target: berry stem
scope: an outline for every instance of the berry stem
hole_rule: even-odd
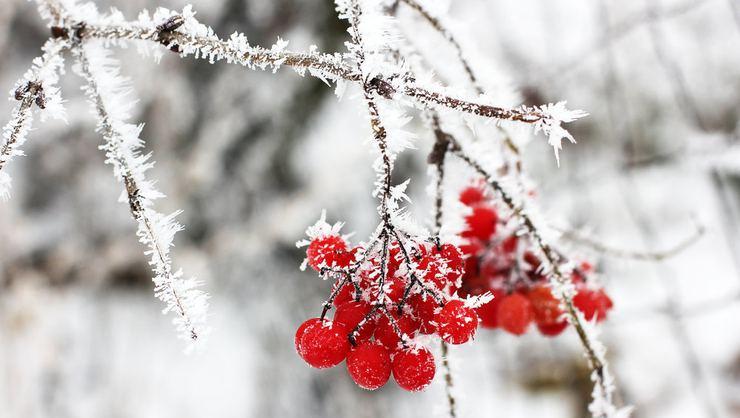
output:
[[[347,282],[347,281],[351,281],[351,277],[348,273],[344,273],[345,277],[341,281],[338,286],[334,289],[327,300],[323,303],[323,307],[322,312],[319,319],[324,319],[327,313],[331,308],[333,302],[336,297]]]
[[[448,409],[450,418],[457,418],[456,405],[456,399],[453,394],[454,384],[449,361],[449,349],[448,345],[445,341],[441,341],[442,364],[444,372],[445,387],[445,391],[448,403]]]

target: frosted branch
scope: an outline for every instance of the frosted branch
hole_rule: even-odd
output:
[[[13,109],[11,119],[3,129],[3,141],[0,147],[0,199],[8,199],[10,191],[11,178],[4,170],[5,166],[16,156],[24,155],[20,148],[25,142],[32,125],[34,108],[43,109],[42,118],[50,117],[64,120],[65,115],[58,86],[59,73],[63,70],[63,59],[61,55],[63,51],[67,46],[66,42],[50,39],[42,47],[43,55],[34,59],[32,66],[17,83],[11,91],[11,100],[16,100],[20,103]]]
[[[104,144],[100,147],[105,153],[107,163],[112,165],[117,179],[124,184],[124,192],[121,199],[127,201],[133,218],[138,222],[137,237],[147,248],[145,254],[151,257],[150,264],[154,272],[155,295],[166,304],[163,313],[175,312],[174,322],[180,336],[194,343],[201,339],[207,331],[205,324],[208,305],[208,295],[197,288],[201,284],[193,278],[184,279],[182,270],[173,270],[170,255],[174,234],[183,228],[174,219],[180,211],[164,216],[153,209],[153,201],[163,196],[145,176],[145,171],[153,165],[149,154],[142,155],[143,142],[139,136],[143,126],[126,123],[134,100],[124,100],[132,92],[118,72],[118,63],[109,56],[109,52],[100,46],[97,40],[75,47],[73,51],[78,61],[75,68],[88,84],[83,88],[89,99],[98,118],[98,131],[103,134]]]

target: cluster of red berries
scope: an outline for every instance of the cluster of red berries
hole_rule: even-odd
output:
[[[458,292],[460,296],[476,295],[491,291],[494,299],[476,309],[483,328],[499,328],[516,335],[524,334],[533,322],[542,335],[555,336],[561,333],[568,325],[558,301],[553,294],[540,268],[542,262],[531,249],[531,243],[524,237],[517,236],[513,231],[506,231],[507,219],[500,219],[493,202],[481,187],[469,186],[460,193],[459,200],[472,210],[465,220],[467,228],[461,235],[467,242],[461,249],[467,258],[461,287]],[[604,320],[608,310],[612,309],[612,301],[604,290],[585,280],[594,269],[588,262],[582,262],[573,272],[572,278],[577,290],[573,300],[574,306],[582,312],[587,320],[594,318],[598,321]]]
[[[414,239],[389,227],[372,243],[353,247],[338,232],[339,227],[326,225],[321,219],[317,225],[309,229],[307,264],[322,275],[334,279],[332,291],[320,317],[307,320],[298,329],[295,336],[295,346],[300,357],[314,368],[330,368],[346,360],[348,374],[360,387],[371,390],[382,387],[392,375],[399,386],[407,391],[419,391],[427,387],[434,377],[436,368],[434,355],[420,343],[423,335],[436,336],[451,344],[462,344],[472,339],[478,326],[478,316],[475,311],[476,302],[487,301],[487,297],[462,299],[457,294],[461,287],[465,261],[461,252],[455,245]],[[326,318],[326,313],[332,306],[336,308],[333,319]]]

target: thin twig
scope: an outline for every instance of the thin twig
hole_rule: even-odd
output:
[[[602,254],[617,258],[625,258],[649,261],[662,261],[677,255],[690,247],[697,242],[706,232],[705,227],[699,223],[695,223],[695,231],[688,237],[675,244],[671,247],[664,250],[656,251],[637,251],[621,249],[604,244],[592,238],[572,230],[560,229],[554,228],[560,232],[563,239],[582,245],[587,246]]]

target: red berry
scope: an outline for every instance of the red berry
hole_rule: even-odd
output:
[[[383,315],[378,321],[377,326],[374,333],[375,339],[382,343],[387,349],[392,350],[397,349],[401,341],[401,339],[387,316]],[[415,332],[419,329],[420,325],[419,321],[408,315],[397,316],[394,312],[393,317],[400,331],[410,338],[413,338]]]
[[[398,304],[403,297],[406,287],[406,283],[404,279],[400,277],[386,277],[383,286],[383,290],[386,295],[386,302],[389,302],[393,304]],[[376,299],[380,297],[378,290],[378,283],[373,283],[370,294],[373,299]],[[376,276],[375,281],[380,280]]]
[[[520,335],[525,333],[533,318],[532,307],[528,299],[524,296],[518,293],[514,293],[503,298],[499,304],[498,315],[498,323],[500,327],[509,332],[516,335]]]
[[[468,227],[467,230],[462,233],[462,236],[468,238],[474,237],[486,242],[495,233],[498,216],[494,209],[490,207],[481,205],[473,207],[473,212],[465,218]]]
[[[483,244],[478,239],[468,239],[468,243],[460,247],[461,252],[463,253],[464,263],[464,268],[463,277],[471,277],[478,274],[478,255],[483,248]]]
[[[439,306],[438,304],[431,295],[427,294],[416,293],[410,296],[408,300],[408,303],[415,318],[417,318],[420,323],[420,331],[425,334],[430,334],[434,332],[435,328],[433,324],[436,312]]]
[[[556,336],[560,334],[568,325],[567,321],[562,321],[551,325],[537,324],[537,327],[541,334],[548,336]]]
[[[398,304],[402,299],[406,288],[406,284],[404,280],[398,277],[391,277],[386,279],[384,285],[384,290],[388,299],[394,304]]]
[[[443,340],[451,344],[463,344],[472,338],[475,334],[476,329],[478,325],[478,317],[474,310],[465,306],[463,301],[459,300],[452,300],[447,302],[440,312],[436,315],[435,320],[437,327],[437,333]]]
[[[415,347],[410,349],[401,350],[395,353],[392,364],[394,378],[399,386],[405,390],[414,392],[423,390],[430,384],[434,377],[436,369],[433,355],[427,348],[421,347]]]
[[[347,369],[349,374],[356,384],[362,388],[369,390],[374,390],[383,386],[390,378],[392,366],[389,352],[384,346],[377,342],[364,342],[351,350],[347,356]]]
[[[516,251],[518,242],[518,238],[516,235],[512,235],[504,239],[501,243],[501,248],[503,252],[508,253],[513,253]]]
[[[458,280],[462,275],[464,271],[464,260],[460,251],[456,246],[449,244],[443,244],[438,247],[435,245],[420,248],[422,255],[418,268],[424,272],[422,277],[440,291],[444,291],[451,295],[459,288]]]
[[[542,334],[550,336],[559,334],[567,325],[567,321],[561,318],[563,312],[560,308],[560,303],[553,295],[550,289],[545,285],[536,285],[526,294],[532,306],[532,310],[535,322]]]
[[[389,250],[388,254],[387,265],[387,277],[394,277],[397,271],[401,264],[403,257],[401,254],[400,248],[397,246],[392,246]]]
[[[304,327],[303,334],[298,343],[299,351],[299,355],[311,366],[319,369],[332,367],[342,362],[345,358],[350,348],[348,337],[349,330],[342,324],[334,323],[329,320],[318,321],[314,318],[305,322],[312,322]]]
[[[539,267],[541,265],[541,261],[539,259],[534,253],[530,251],[526,251],[525,253],[524,251],[523,257],[524,261],[531,266],[533,271],[536,271]]]
[[[595,317],[598,322],[603,321],[606,317],[607,311],[611,309],[613,305],[612,301],[603,289],[596,290],[592,290],[584,286],[580,286],[573,300],[574,305],[582,312],[587,320],[590,320]]]
[[[294,341],[296,350],[300,355],[301,349],[301,342],[307,328],[321,322],[321,318],[312,318],[302,323],[297,330],[295,336]]]
[[[334,322],[342,324],[347,328],[348,332],[352,332],[355,328],[365,317],[372,309],[370,305],[363,301],[351,301],[345,303],[338,307],[334,315]],[[375,326],[375,320],[371,318],[363,324],[354,337],[356,342],[369,340],[373,333]]]
[[[313,240],[309,245],[306,252],[308,263],[314,270],[318,271],[323,267],[348,267],[354,259],[355,249],[348,249],[346,241],[341,236],[335,235],[327,235]]]
[[[348,280],[342,287],[336,295],[333,301],[333,305],[336,307],[340,306],[345,303],[353,300],[355,295],[354,287]],[[336,290],[336,288],[341,281],[340,280],[333,285],[332,290]]]
[[[476,311],[479,317],[481,326],[484,328],[488,328],[492,329],[498,327],[498,309],[501,302],[505,296],[505,292],[501,289],[495,288],[490,290],[493,293],[494,297],[491,301],[477,308]]]
[[[485,201],[485,196],[484,191],[478,187],[473,186],[469,186],[462,190],[459,197],[460,202],[468,206],[472,206],[473,205]]]

